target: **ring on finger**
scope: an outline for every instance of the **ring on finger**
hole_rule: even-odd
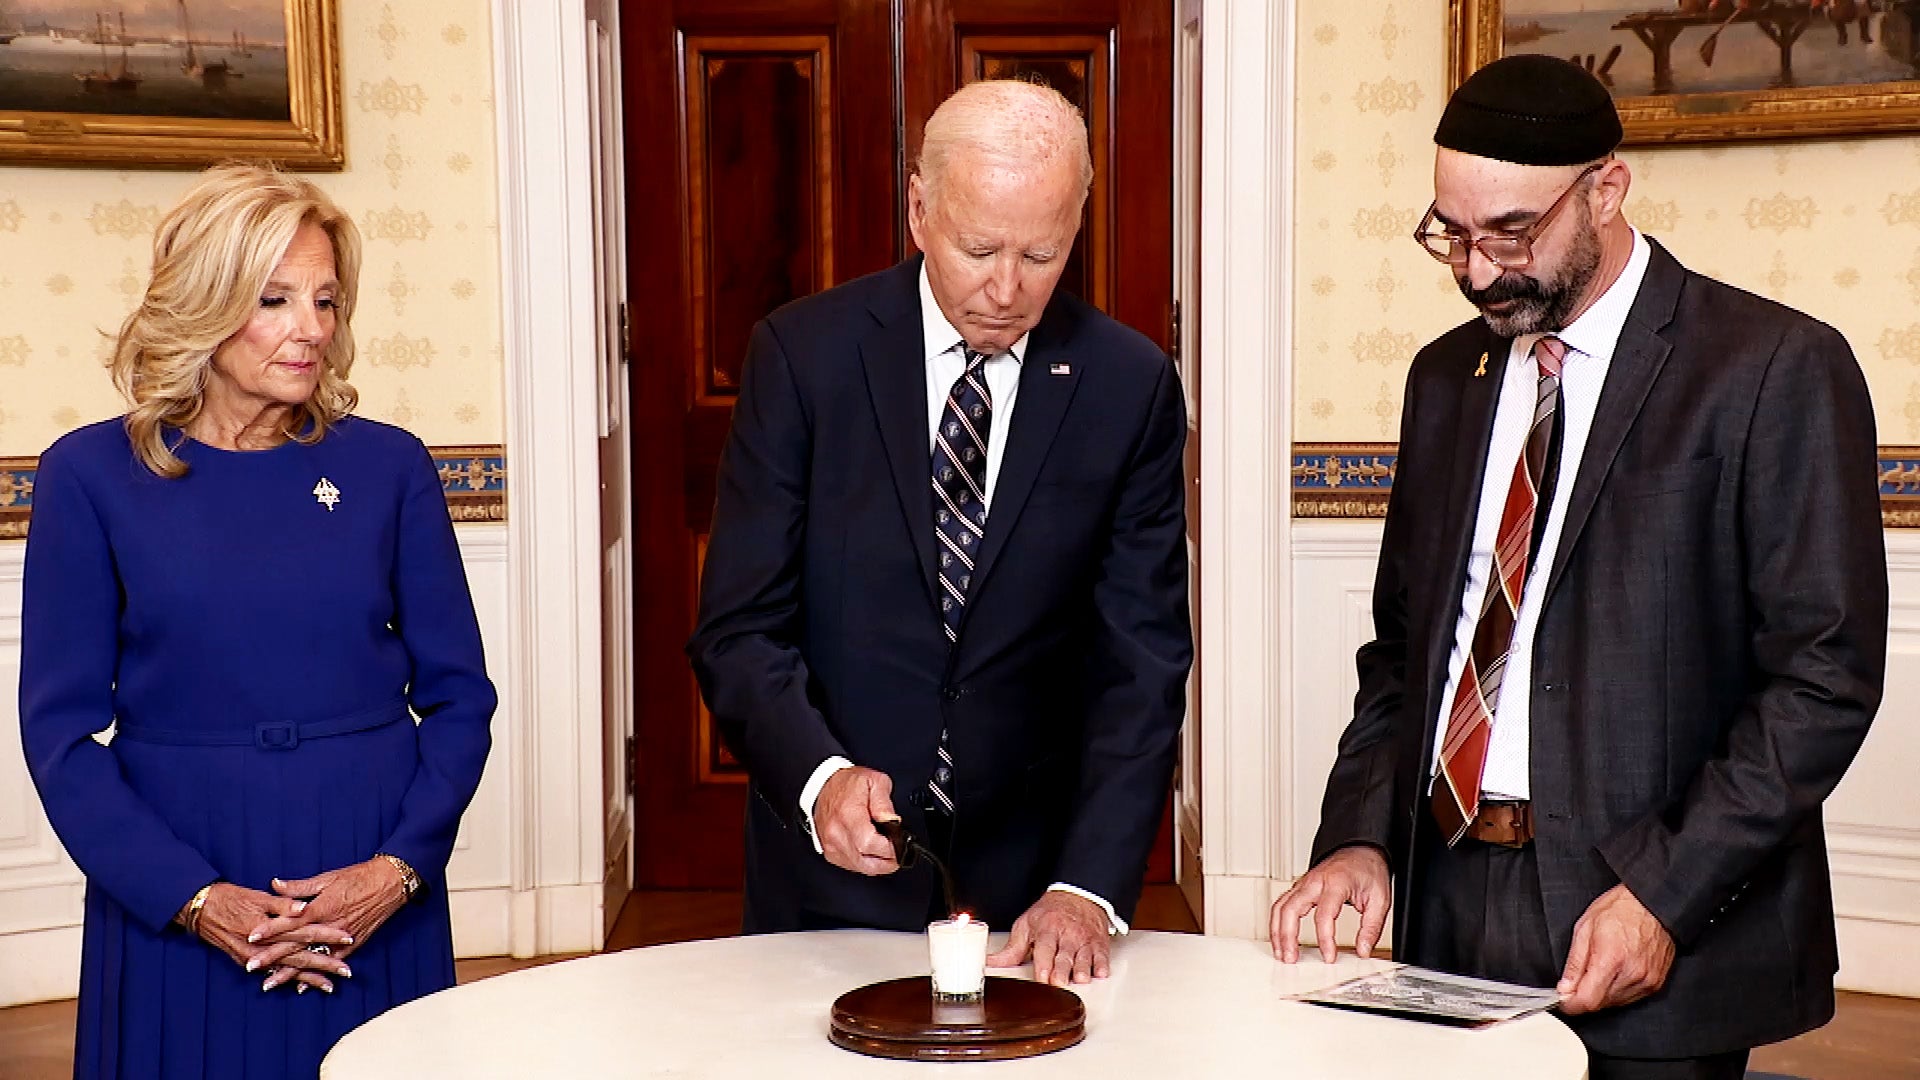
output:
[[[323,943],[315,943],[307,946],[307,951],[324,956],[331,956],[331,948],[327,945]]]

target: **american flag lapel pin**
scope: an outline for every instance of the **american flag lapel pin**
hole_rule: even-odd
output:
[[[1051,363],[1049,370],[1051,375],[1056,376],[1066,376],[1071,375],[1071,366],[1066,363]]]
[[[1487,352],[1483,352],[1479,358],[1478,366],[1474,373],[1475,378],[1486,376],[1489,357]]]

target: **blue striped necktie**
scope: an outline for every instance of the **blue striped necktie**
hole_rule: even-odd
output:
[[[991,395],[984,376],[985,355],[965,348],[965,368],[949,392],[932,451],[931,470],[938,549],[938,576],[943,629],[950,643],[956,642],[986,524],[987,508],[985,499],[987,447],[992,418]],[[948,734],[943,726],[938,751],[939,760],[928,787],[937,802],[948,814],[953,812],[951,789],[953,761],[948,746]]]

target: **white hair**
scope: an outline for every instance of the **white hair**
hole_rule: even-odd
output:
[[[954,157],[973,153],[1018,169],[1044,167],[1060,162],[1076,167],[1078,195],[1084,200],[1094,175],[1085,122],[1080,110],[1056,90],[1040,83],[1017,79],[995,79],[970,83],[943,101],[925,124],[918,171],[928,204],[935,203]]]

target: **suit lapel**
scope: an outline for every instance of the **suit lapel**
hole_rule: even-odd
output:
[[[1499,391],[1504,382],[1512,341],[1487,332],[1481,357],[1462,358],[1458,429],[1447,443],[1455,459],[1443,474],[1451,477],[1440,535],[1444,544],[1438,566],[1443,580],[1455,583],[1445,602],[1431,615],[1437,623],[1429,637],[1428,671],[1437,673],[1443,687],[1447,668],[1447,654],[1454,642],[1456,618],[1459,612],[1486,468],[1504,466],[1487,461]]]
[[[869,307],[879,324],[859,343],[865,374],[904,519],[922,569],[921,577],[929,605],[934,602],[936,569],[927,406],[925,344],[918,304],[918,257],[894,269],[895,280]]]
[[[1030,495],[1079,382],[1081,365],[1069,363],[1065,349],[1068,316],[1057,305],[1034,330],[1022,367],[1003,460],[991,494],[991,504],[979,562],[968,594],[977,599]],[[1054,374],[1053,364],[1063,364],[1064,374]]]
[[[1671,351],[1671,345],[1659,335],[1672,318],[1686,271],[1661,247],[1649,239],[1652,250],[1642,286],[1626,320],[1611,360],[1578,472],[1542,602],[1549,604],[1581,533],[1590,516],[1606,478]]]

